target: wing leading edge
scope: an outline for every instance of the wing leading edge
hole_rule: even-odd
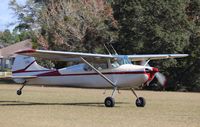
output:
[[[157,60],[162,59],[175,58],[179,58],[186,57],[189,55],[187,54],[148,54],[146,55],[128,55],[128,57],[131,61],[135,61],[150,60]]]
[[[152,60],[162,59],[175,58],[187,57],[189,55],[187,54],[156,54],[138,55],[116,55],[98,54],[87,53],[73,52],[56,51],[44,50],[37,50],[32,49],[28,50],[24,50],[16,52],[16,54],[26,55],[29,56],[38,57],[40,58],[53,60],[60,61],[78,61],[82,60],[79,58],[82,57],[88,59],[94,60],[94,58],[97,59],[104,59],[123,58],[127,58],[131,60],[132,61]]]

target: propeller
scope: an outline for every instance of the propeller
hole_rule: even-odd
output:
[[[164,88],[166,87],[167,78],[166,80],[166,78],[162,73],[158,72],[155,74],[155,76],[152,80],[147,82],[147,84],[148,86],[150,82],[155,78],[157,79],[160,85]],[[148,63],[148,61],[143,60],[143,62],[142,60],[140,64],[142,65],[151,67]]]

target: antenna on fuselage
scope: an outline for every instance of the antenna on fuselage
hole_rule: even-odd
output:
[[[112,55],[106,45],[104,44],[105,49],[106,49],[110,56],[111,55]]]
[[[112,44],[110,44],[110,45],[113,50],[115,54],[115,55],[119,55],[118,54],[114,48]]]
[[[112,37],[109,43],[105,43],[104,46],[109,54],[111,55],[112,54],[106,45],[110,46],[114,54],[114,55],[118,55],[117,51],[115,49],[111,43],[112,41],[113,43],[113,41]]]

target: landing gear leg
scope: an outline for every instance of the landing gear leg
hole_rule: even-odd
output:
[[[115,105],[115,101],[114,96],[117,89],[117,87],[114,87],[111,97],[107,97],[104,102],[105,106],[108,107],[114,107]]]
[[[138,97],[133,88],[131,88],[131,90],[136,97],[137,98],[135,102],[136,106],[139,107],[144,107],[146,103],[145,99],[142,97]]]
[[[17,91],[17,95],[21,95],[22,94],[22,90],[26,84],[24,83],[20,89],[18,90]]]
[[[117,88],[116,83],[115,83],[107,77],[101,72],[92,65],[86,60],[82,57],[80,57],[82,61],[92,68],[93,70],[99,74],[99,76],[100,76],[112,86],[113,88],[112,96],[111,97],[107,97],[104,102],[105,106],[108,107],[114,107],[115,103],[114,98],[113,97],[115,92]]]

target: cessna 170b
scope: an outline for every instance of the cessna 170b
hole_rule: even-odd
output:
[[[39,50],[29,49],[16,52],[17,56],[16,57],[12,68],[12,72],[13,76],[11,78],[17,83],[23,84],[21,88],[17,92],[18,96],[22,94],[22,90],[26,84],[43,85],[55,85],[68,87],[83,88],[112,88],[113,90],[111,96],[106,98],[104,102],[106,107],[114,107],[115,103],[114,97],[116,90],[123,89],[130,89],[137,98],[135,103],[137,107],[145,107],[145,99],[142,97],[138,97],[134,90],[136,88],[143,84],[147,83],[153,79],[155,74],[159,71],[157,68],[153,67],[146,66],[150,60],[185,57],[189,54],[160,54],[138,55],[122,55],[114,54],[116,55],[108,54],[93,54],[89,53],[69,52],[57,51],[43,50]],[[34,57],[59,61],[71,61],[80,62],[80,64],[75,65],[59,69],[48,69],[41,66],[37,64]],[[142,61],[146,59],[146,64],[142,65],[135,65],[130,62],[135,61]]]

